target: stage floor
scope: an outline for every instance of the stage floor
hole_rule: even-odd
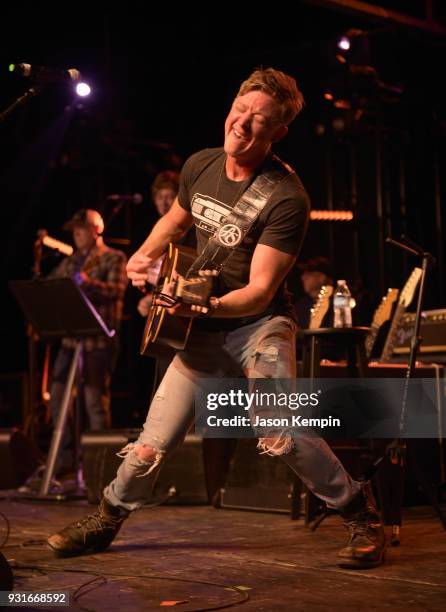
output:
[[[173,608],[183,611],[221,609],[229,607],[246,611],[301,610],[315,612],[319,610],[446,610],[446,534],[429,506],[406,511],[400,547],[388,549],[386,565],[366,571],[341,570],[336,564],[336,551],[345,538],[339,517],[331,516],[313,533],[305,529],[302,520],[292,521],[285,515],[216,509],[206,506],[166,506],[142,509],[131,516],[110,548],[103,553],[57,560],[42,540],[55,530],[96,509],[85,502],[55,503],[0,499],[0,511],[9,518],[11,529],[9,540],[2,551],[13,568],[16,590],[37,591],[69,590],[73,609],[130,612],[165,609],[166,602],[179,602]],[[0,515],[0,542],[5,534],[4,521]]]

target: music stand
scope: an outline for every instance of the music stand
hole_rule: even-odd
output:
[[[61,495],[53,496],[49,495],[49,489],[67,418],[71,393],[77,368],[79,368],[83,338],[102,335],[111,338],[115,335],[115,330],[109,330],[91,302],[77,285],[69,278],[59,278],[57,279],[39,279],[10,281],[9,286],[27,319],[41,340],[51,340],[69,337],[75,339],[75,347],[64,391],[61,409],[56,422],[47,459],[46,467],[39,492],[36,498],[45,499],[63,499]],[[77,464],[77,452],[75,452],[75,459]],[[76,468],[76,479],[79,472]]]

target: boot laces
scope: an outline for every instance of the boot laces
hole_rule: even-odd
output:
[[[100,512],[90,515],[88,515],[77,523],[76,526],[81,529],[83,526],[87,526],[93,531],[101,531],[105,528],[116,527],[119,525],[120,521],[119,519],[115,519],[111,517],[107,517]]]
[[[371,508],[367,508],[367,509],[348,518],[344,518],[344,524],[347,528],[351,536],[354,537],[355,535],[362,536],[368,536],[370,533],[370,529],[371,525],[374,521],[374,514],[371,510]]]

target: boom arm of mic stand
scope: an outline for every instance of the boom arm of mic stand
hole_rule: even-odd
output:
[[[432,254],[424,250],[417,244],[408,237],[402,234],[400,241],[395,240],[391,238],[387,238],[386,242],[403,250],[410,254],[418,256],[423,258],[427,258],[429,265],[435,265],[436,261]]]
[[[412,247],[407,245],[402,242],[395,240],[391,238],[386,238],[386,242],[392,245],[402,249],[406,251],[410,254],[418,256],[422,254],[423,253]]]
[[[22,95],[18,98],[7,108],[0,114],[0,123],[4,122],[17,107],[25,104],[28,100],[42,92],[42,87],[34,86],[29,89]]]
[[[120,199],[112,209],[104,224],[104,227],[103,234],[105,234],[111,224],[111,223],[116,216],[120,211],[124,205],[124,201]]]

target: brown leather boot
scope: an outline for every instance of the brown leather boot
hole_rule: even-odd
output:
[[[346,544],[338,553],[338,565],[343,568],[356,569],[364,569],[378,566],[383,562],[385,549],[385,535],[381,519],[375,505],[370,485],[366,482],[356,497],[339,512],[349,533]]]
[[[47,542],[57,556],[72,556],[84,553],[90,551],[98,551],[106,549],[111,543],[119,531],[123,522],[128,516],[130,512],[118,507],[112,505],[103,497],[101,501],[97,512],[71,524],[48,538]]]

